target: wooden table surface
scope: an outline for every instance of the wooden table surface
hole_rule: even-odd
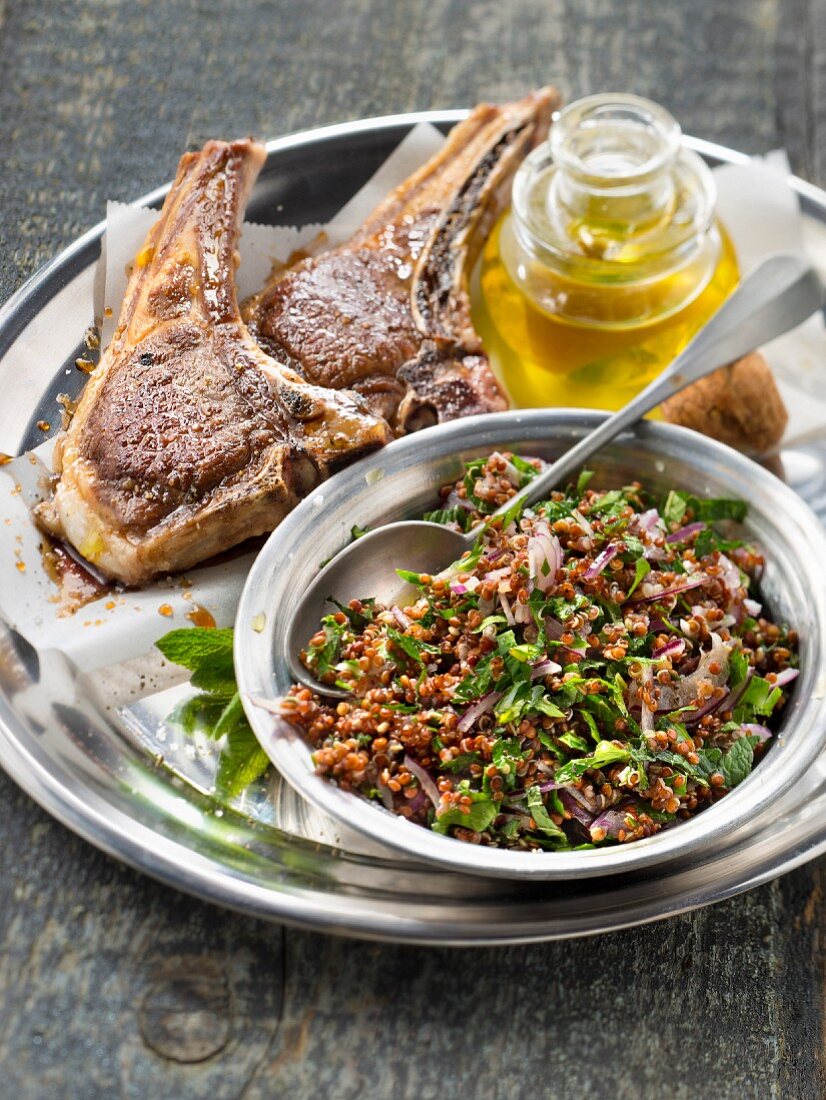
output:
[[[471,951],[372,945],[259,923],[185,897],[118,865],[61,827],[0,775],[0,1097],[35,1098],[355,1097],[438,1098],[701,1096],[807,1098],[824,1096],[825,861],[818,861],[734,901],[655,925],[578,942]],[[30,273],[102,216],[106,199],[131,199],[171,177],[181,150],[210,136],[271,135],[361,116],[516,96],[551,79],[570,97],[602,90],[631,90],[664,101],[689,132],[754,153],[785,145],[797,173],[826,185],[826,0],[209,0],[0,0],[0,298],[5,299]]]

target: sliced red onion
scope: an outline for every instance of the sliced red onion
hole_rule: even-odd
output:
[[[586,827],[590,826],[594,818],[594,813],[583,805],[581,800],[577,798],[573,789],[564,789],[560,791],[559,797],[563,805],[573,818]]]
[[[719,553],[718,562],[722,567],[721,580],[730,593],[735,594],[742,585],[740,570],[725,554]]]
[[[593,804],[589,801],[581,790],[574,786],[569,786],[569,791],[571,795],[579,804],[582,807],[588,811],[589,811],[593,817],[597,811]]]
[[[474,507],[473,503],[465,497],[461,497],[454,489],[448,496],[444,504],[448,509],[456,507],[462,508],[468,511],[473,511]]]
[[[651,538],[664,534],[661,524],[661,519],[656,509],[650,509],[633,517],[630,524],[645,533]],[[666,555],[663,547],[654,545],[649,543],[644,547],[643,556],[646,560],[659,561]]]
[[[492,550],[483,556],[483,560],[491,563],[498,560],[507,553],[507,549],[501,547]]]
[[[587,538],[593,542],[594,534],[593,528],[590,523],[576,508],[571,514],[574,519],[584,530]]]
[[[378,788],[381,800],[386,809],[392,811],[394,810],[394,803],[393,792],[384,783],[379,780],[378,784]]]
[[[745,692],[754,670],[750,669],[745,679],[726,695],[719,699],[713,697],[700,707],[690,712],[686,712],[681,715],[681,719],[684,724],[689,725],[697,723],[702,717],[719,709],[724,710],[733,710]]]
[[[427,796],[435,808],[438,808],[441,801],[441,796],[431,775],[407,753],[402,760],[410,773],[415,776],[422,790]]]
[[[686,639],[678,637],[671,637],[664,646],[653,650],[652,655],[654,659],[659,659],[665,657],[672,657],[680,655],[685,651],[686,645]]]
[[[636,522],[639,527],[649,533],[654,533],[660,525],[660,517],[657,509],[653,508],[635,515]]]
[[[514,613],[515,622],[522,625],[530,624],[532,620],[532,615],[531,610],[528,604],[522,604],[521,602],[517,601]]]
[[[693,535],[701,531],[706,529],[706,524],[700,520],[686,525],[666,537],[665,541],[669,544],[677,543],[685,541]]]
[[[709,579],[704,573],[696,573],[689,576],[686,580],[653,594],[649,595],[636,596],[630,602],[633,604],[653,602],[696,588],[708,583]]]
[[[800,670],[796,668],[787,668],[776,675],[774,685],[782,687],[794,681],[799,675]]]
[[[767,727],[761,724],[743,723],[740,728],[748,735],[758,737],[759,743],[763,743],[768,740],[773,736],[772,731]]]
[[[534,531],[528,541],[528,554],[529,576],[542,592],[546,592],[554,585],[557,574],[562,567],[563,557],[561,545],[558,538],[552,534],[547,523],[543,520],[535,524]]]
[[[420,788],[413,798],[409,800],[405,799],[405,805],[412,813],[416,813],[428,803],[428,799],[422,790]]]
[[[497,582],[501,581],[505,578],[510,576],[512,572],[511,568],[506,566],[496,570],[491,571],[484,576],[485,582]]]
[[[597,829],[604,829],[607,835],[618,839],[620,831],[628,831],[628,807],[620,809],[612,808],[605,810],[592,821],[590,827],[591,833]]]
[[[714,687],[725,688],[727,684],[729,661],[731,647],[721,639],[719,635],[712,632],[710,649],[698,655],[696,667],[689,675],[685,668],[681,669],[683,675],[675,682],[661,686],[659,697],[659,710],[669,711],[688,706],[694,706],[701,681],[707,681]],[[685,720],[694,720],[718,706],[720,701],[712,697],[690,714]],[[709,667],[714,664],[719,666],[717,672],[711,672]]]
[[[649,707],[645,700],[643,693],[640,692],[641,713],[640,722],[641,731],[645,734],[654,732],[654,720],[655,710]],[[643,688],[647,688],[650,694],[653,683],[653,672],[650,665],[644,665],[642,672],[642,684]]]
[[[508,598],[504,593],[500,592],[499,597],[506,620],[508,625],[515,625],[516,621]]]
[[[410,619],[398,606],[393,605],[390,609],[397,622],[403,629],[407,629],[412,624]]]
[[[455,581],[451,581],[450,586],[451,590],[454,594],[461,595],[475,592],[481,583],[478,577],[471,575],[465,582]]]
[[[539,784],[535,784],[536,788],[542,793],[546,793],[551,791],[564,789],[566,785],[553,780],[549,780]],[[507,805],[511,805],[522,800],[526,797],[527,791],[524,789],[518,791],[514,791],[509,794]],[[524,807],[515,807],[521,810]]]
[[[288,720],[295,720],[297,713],[295,709],[287,704],[287,699],[283,698],[269,699],[257,696],[249,696],[249,701],[255,706],[269,713]]]
[[[557,663],[546,657],[536,662],[532,667],[531,680],[535,679],[553,674],[561,671],[562,667]]]
[[[612,543],[600,552],[585,572],[583,578],[590,581],[596,579],[602,572],[619,551],[619,547],[617,543]]]
[[[458,731],[463,733],[470,729],[479,717],[491,710],[502,696],[502,692],[491,691],[469,707],[463,714],[456,727]]]
[[[544,622],[546,634],[549,639],[555,641],[559,640],[565,631],[562,623],[557,619],[551,616],[546,616]]]
[[[487,600],[480,597],[478,609],[483,618],[487,618],[493,611],[495,604],[494,599]]]
[[[549,791],[562,789],[565,785],[553,780],[538,785],[538,789],[543,793],[549,792]]]
[[[649,544],[644,547],[643,556],[644,559],[650,562],[660,562],[666,557],[666,553],[664,547],[656,546],[652,544]]]
[[[519,488],[523,480],[523,476],[519,471],[509,460],[505,459],[505,475],[514,488]]]
[[[762,610],[762,604],[750,598],[746,598],[743,602],[744,609],[751,617],[756,618],[759,616]]]

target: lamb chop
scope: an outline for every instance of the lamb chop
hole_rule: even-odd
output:
[[[55,446],[57,482],[53,498],[40,506],[36,517],[44,528],[71,543],[103,573],[133,586],[160,573],[184,569],[252,536],[269,532],[315,483],[346,462],[387,442],[392,436],[385,421],[368,410],[356,395],[311,385],[260,349],[241,321],[235,290],[236,247],[247,196],[266,156],[263,146],[248,140],[231,143],[209,142],[201,152],[183,156],[175,181],[132,271],[116,332],[86,387],[70,426]]]
[[[70,426],[55,447],[57,481],[54,496],[36,509],[40,525],[71,544],[103,573],[131,585],[187,568],[254,535],[269,532],[318,480],[402,432],[439,420],[506,407],[470,321],[467,277],[484,232],[500,209],[513,173],[524,155],[545,134],[555,95],[546,90],[508,107],[479,107],[451,135],[442,151],[383,202],[348,245],[297,265],[276,279],[246,309],[257,343],[238,311],[234,280],[235,253],[245,201],[265,156],[263,148],[251,141],[211,142],[199,153],[182,157],[176,180],[132,272],[116,332],[85,389]]]
[[[363,395],[371,409],[388,421],[396,434],[469,414],[502,410],[507,405],[471,323],[468,278],[485,236],[507,200],[513,174],[526,154],[545,137],[558,98],[554,89],[544,89],[516,103],[499,107],[481,104],[453,131],[438,154],[385,199],[348,243],[275,273],[265,289],[242,306],[243,316],[256,340],[275,358],[291,366],[310,383],[336,388],[347,387]]]

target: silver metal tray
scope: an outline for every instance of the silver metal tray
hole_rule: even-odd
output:
[[[508,943],[590,934],[653,920],[716,901],[760,884],[826,851],[826,759],[777,805],[775,816],[718,841],[700,855],[676,860],[666,871],[652,870],[582,881],[513,883],[437,870],[393,854],[338,825],[298,799],[276,775],[261,782],[231,808],[218,805],[208,793],[216,762],[209,746],[186,740],[166,728],[162,718],[187,689],[161,669],[155,657],[83,675],[58,650],[35,649],[19,634],[0,621],[0,765],[50,813],[103,850],[180,889],[260,917],[371,938],[449,944]],[[62,390],[79,389],[83,376],[72,368],[91,314],[94,268],[103,227],[98,225],[28,281],[0,312],[0,450],[15,454],[43,440],[36,426]],[[381,118],[322,129],[274,141],[247,215],[253,220],[286,224],[326,220],[356,191],[414,124],[426,120],[447,129],[465,112],[441,112]],[[823,476],[826,441],[816,439],[781,456],[788,480],[826,520],[826,490]],[[826,193],[793,179],[804,209],[807,243],[816,261],[826,270]],[[745,156],[693,139],[689,143],[712,163],[745,161]],[[165,187],[143,200],[157,206]]]

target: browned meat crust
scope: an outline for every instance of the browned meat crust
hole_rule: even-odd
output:
[[[265,354],[249,335],[240,318],[235,291],[236,247],[246,198],[265,157],[263,148],[250,140],[231,143],[211,142],[199,153],[185,156],[159,219],[149,235],[132,274],[115,336],[87,385],[71,425],[56,447],[59,477],[54,498],[38,510],[42,525],[70,542],[105,573],[132,585],[160,573],[185,568],[254,535],[269,531],[314,483],[339,465],[390,440],[389,429],[356,395],[312,386]]]
[[[552,89],[545,89],[517,103],[499,107],[481,104],[452,133],[437,155],[383,201],[348,243],[277,272],[267,287],[243,306],[244,317],[260,345],[314,384],[355,389],[399,433],[460,416],[503,409],[507,406],[471,323],[468,278],[485,235],[506,201],[512,176],[527,152],[545,137],[558,97]]]

